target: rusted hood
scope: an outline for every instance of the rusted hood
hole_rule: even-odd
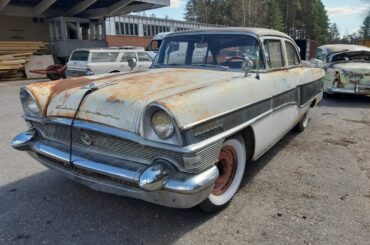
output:
[[[50,98],[44,100],[50,100],[45,111],[46,116],[73,117],[80,102],[86,90],[83,85],[89,84],[93,80],[100,89],[88,95],[83,102],[76,118],[95,122],[115,127],[132,132],[139,132],[140,120],[145,107],[150,103],[161,99],[193,90],[197,90],[231,80],[236,76],[234,73],[205,70],[185,69],[158,69],[145,72],[137,73],[133,73],[111,76],[104,78],[84,78],[75,85],[69,88],[60,89],[53,94],[49,94]],[[61,84],[66,81],[60,81]]]

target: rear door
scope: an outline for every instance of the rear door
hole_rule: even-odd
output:
[[[129,68],[128,61],[132,58],[138,60],[138,58],[136,54],[136,52],[132,51],[125,51],[122,56],[122,57],[120,61],[120,71],[123,72],[127,72],[131,71],[130,66]],[[138,68],[133,69],[136,71]]]
[[[145,52],[137,52],[138,60],[138,68],[140,71],[144,70],[148,70],[150,66],[151,66],[153,61],[150,55]]]

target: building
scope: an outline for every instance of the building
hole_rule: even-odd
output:
[[[217,27],[216,25],[203,24],[199,23],[181,21],[168,19],[164,19],[152,17],[141,16],[137,15],[128,15],[124,16],[110,17],[106,19],[105,23],[106,35],[106,39],[109,46],[139,46],[143,47],[147,46],[150,41],[152,37],[159,33],[164,32],[173,32],[194,29]]]
[[[106,30],[104,21],[107,17],[120,15],[168,6],[170,5],[170,0],[0,0],[0,40],[13,41],[11,40],[34,41],[41,41],[50,42],[53,54],[62,64],[66,61],[72,51],[77,48],[107,47],[107,43],[105,37]]]
[[[21,40],[44,41],[50,41],[50,31],[48,23],[50,19],[59,17],[76,18],[88,20],[100,20],[106,17],[120,15],[168,6],[170,5],[170,0],[0,0],[0,40]],[[84,26],[86,26],[86,21],[82,21]],[[80,23],[78,20],[74,22]]]

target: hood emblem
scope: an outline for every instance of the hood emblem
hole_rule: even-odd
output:
[[[81,132],[80,134],[80,138],[83,143],[88,146],[91,146],[93,143],[93,141],[91,137],[85,132]]]

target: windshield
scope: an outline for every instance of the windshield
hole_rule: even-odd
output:
[[[153,67],[197,67],[202,67],[227,70],[240,70],[244,59],[248,58],[253,61],[253,69],[256,70],[265,68],[262,56],[262,51],[258,42],[254,37],[245,35],[235,34],[199,34],[195,35],[188,35],[169,37],[164,40],[160,49],[159,55],[156,58]]]

